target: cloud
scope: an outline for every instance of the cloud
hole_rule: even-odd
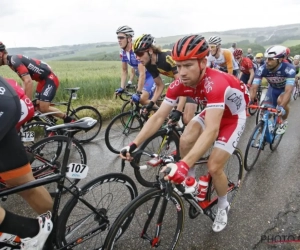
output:
[[[168,0],[153,0],[148,3],[137,0],[112,0],[108,1],[90,0],[53,0],[46,5],[39,0],[1,0],[0,19],[0,38],[8,47],[33,46],[42,47],[66,44],[72,44],[116,41],[116,29],[120,26],[126,24],[132,27],[137,35],[149,33],[157,37],[214,31],[221,31],[235,29],[255,27],[274,26],[299,22],[300,1],[296,0],[252,0],[250,5],[243,6],[240,0],[231,0],[227,1],[219,0],[204,3],[198,0],[180,1]]]

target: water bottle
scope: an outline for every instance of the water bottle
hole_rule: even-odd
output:
[[[183,193],[191,193],[195,195],[199,194],[198,193],[198,183],[194,177],[190,176],[186,178],[184,182],[185,188],[185,192]]]
[[[269,118],[268,121],[268,125],[269,133],[273,133],[273,128],[274,130],[273,126],[273,122],[272,118]]]
[[[198,191],[197,199],[200,201],[201,201],[205,200],[208,188],[208,185],[211,177],[209,173],[207,174],[208,175],[200,176],[198,184],[199,184]]]

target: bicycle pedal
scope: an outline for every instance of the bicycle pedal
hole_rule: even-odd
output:
[[[199,214],[202,214],[198,211],[197,211],[195,207],[191,205],[190,204],[189,211],[189,216],[191,219],[195,219]]]

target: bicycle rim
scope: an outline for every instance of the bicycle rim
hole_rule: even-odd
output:
[[[60,247],[66,246],[68,244],[73,244],[67,248],[70,249],[102,249],[109,228],[126,205],[137,196],[137,189],[132,179],[124,174],[118,173],[113,173],[101,176],[91,181],[82,187],[80,197],[96,208],[98,212],[107,217],[109,223],[104,222],[103,217],[96,214],[75,197],[71,198],[64,207],[60,215],[57,225],[56,244]],[[128,225],[131,221],[130,219],[127,221]]]
[[[256,126],[250,137],[246,148],[245,155],[244,163],[244,167],[246,171],[251,171],[254,166],[256,163],[263,147],[264,147],[264,134],[262,134],[264,126],[264,121],[260,121]],[[251,150],[254,149],[252,154],[249,153],[250,149]],[[251,159],[252,157],[252,161]]]
[[[125,250],[126,249],[153,249],[153,247],[160,249],[175,249],[183,229],[184,221],[184,207],[183,202],[177,193],[173,192],[165,210],[165,212],[162,225],[157,223],[157,217],[161,209],[161,205],[165,191],[154,188],[149,190],[137,197],[131,202],[127,206],[118,217],[109,232],[106,239],[105,249]],[[154,202],[159,200],[159,202],[152,219],[146,231],[144,230],[146,221],[147,221],[149,212],[153,206]],[[133,217],[130,224],[125,227],[123,226],[131,215]],[[154,237],[158,227],[161,229],[159,237]],[[142,233],[143,239],[141,236]]]

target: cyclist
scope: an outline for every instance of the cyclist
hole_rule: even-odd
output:
[[[243,50],[239,48],[233,52],[234,57],[238,63],[240,71],[238,78],[243,82],[250,87],[252,83],[254,76],[254,69],[252,61],[248,58],[247,57],[243,57]]]
[[[221,44],[222,40],[219,36],[211,36],[208,41],[210,49],[210,53],[207,60],[207,66],[209,67],[216,68],[224,72],[237,76],[237,72],[239,68],[233,57],[233,54],[229,51],[231,50],[221,48]]]
[[[57,77],[53,72],[49,65],[42,61],[36,59],[32,59],[26,56],[22,55],[9,55],[4,44],[0,41],[0,66],[4,65],[8,65],[13,71],[15,71],[22,80],[25,91],[26,96],[28,96],[31,100],[33,96],[33,84],[32,79],[38,82],[36,90],[36,97],[39,101],[38,109],[43,113],[51,112],[55,112],[53,115],[62,119],[64,119],[65,124],[74,120],[56,108],[50,106],[51,101],[54,99],[57,89],[59,85],[59,81]]]
[[[300,55],[295,55],[294,57],[293,64],[296,70],[296,74],[300,73],[299,72],[300,64]]]
[[[134,35],[134,32],[132,28],[126,25],[125,26],[121,26],[116,30],[117,37],[121,50],[120,54],[122,62],[121,87],[116,90],[115,94],[120,94],[124,92],[125,84],[126,80],[128,76],[128,65],[134,68],[137,76],[138,76],[138,84],[136,94],[132,94],[132,101],[139,102],[143,105],[147,105],[152,97],[155,90],[155,84],[153,79],[150,73],[146,71],[146,68],[140,63],[138,61],[132,49],[132,39]]]
[[[136,57],[146,68],[147,70],[152,76],[155,82],[157,89],[151,101],[148,105],[147,108],[151,109],[155,102],[155,98],[159,98],[164,87],[160,74],[176,79],[180,78],[179,76],[176,65],[174,61],[171,56],[171,50],[163,50],[159,47],[153,44],[155,40],[154,37],[149,34],[144,34],[139,37],[135,41],[133,46]],[[170,118],[173,121],[178,121],[183,114],[183,123],[186,125],[192,118],[196,112],[197,106],[194,100],[190,98],[181,97],[178,104],[177,108],[171,113]],[[159,93],[156,94],[157,90]],[[160,87],[161,87],[162,85],[162,91]],[[184,113],[182,112],[184,108]]]
[[[287,46],[286,50],[286,54],[283,60],[283,62],[284,62],[288,63],[293,64],[293,60],[289,57],[290,55],[290,50]]]
[[[295,80],[295,70],[294,66],[290,64],[283,61],[285,57],[286,53],[286,47],[279,45],[268,47],[265,53],[266,63],[262,66],[256,71],[254,80],[250,90],[250,95],[251,101],[254,101],[258,87],[263,77],[268,81],[269,87],[264,100],[263,99],[263,104],[276,108],[280,111],[280,116],[282,114],[283,122],[276,132],[277,134],[281,134],[285,133],[288,124],[287,119],[289,112],[289,106],[288,106],[292,93]]]
[[[228,185],[227,178],[223,170],[225,164],[234,150],[244,129],[246,120],[246,86],[235,77],[226,73],[214,70],[207,67],[207,56],[209,52],[209,46],[204,37],[200,35],[190,35],[178,40],[175,44],[172,51],[172,56],[176,63],[180,78],[172,82],[167,91],[165,99],[157,112],[152,115],[141,131],[131,144],[121,150],[120,155],[123,159],[131,160],[130,154],[143,142],[157,131],[163,123],[165,118],[176,104],[177,99],[181,96],[188,96],[194,98],[198,98],[207,102],[206,109],[192,119],[185,129],[180,139],[180,151],[181,161],[166,165],[172,170],[165,178],[177,183],[183,182],[189,171],[195,163],[211,146],[215,142],[214,147],[208,162],[208,170],[214,181],[214,185],[218,195],[218,210],[212,227],[215,232],[223,230],[227,224],[227,215],[230,207],[226,196]]]
[[[4,78],[6,81],[6,82],[10,84],[18,95],[20,100],[21,108],[21,116],[16,126],[18,132],[20,129],[20,127],[32,118],[34,114],[34,107],[30,99],[26,96],[24,91],[18,83],[14,79]]]
[[[19,138],[15,127],[19,120],[21,110],[19,97],[12,87],[0,76],[0,153],[0,174],[1,178],[9,186],[17,186],[34,180],[30,165],[27,158],[26,152]],[[12,213],[0,207],[0,231],[6,234],[10,234],[15,236],[11,241],[17,240],[16,238],[20,239],[22,249],[31,250],[41,250],[46,240],[52,229],[51,212],[45,212],[52,209],[52,200],[47,190],[43,187],[37,187],[32,189],[20,192],[20,194],[38,214],[45,213],[34,219],[23,217]]]
[[[254,60],[254,63],[259,67],[263,65],[264,65],[265,62],[263,58],[263,53],[257,53]]]

